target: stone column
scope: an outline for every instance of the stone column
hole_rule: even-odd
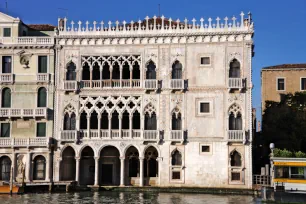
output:
[[[144,168],[143,169],[144,163],[144,158],[143,157],[139,157],[140,167],[140,182],[139,186],[142,187],[144,182],[143,174]]]
[[[122,138],[122,115],[120,112],[118,117],[119,121],[119,138]]]
[[[143,138],[144,132],[144,116],[143,115],[139,117],[141,117],[141,123],[140,126],[141,124],[140,130],[141,128],[141,139],[145,139]]]
[[[125,181],[124,183],[125,177],[124,176],[125,158],[124,157],[120,157],[120,163],[121,161],[120,170],[120,186],[124,186],[124,185]]]
[[[98,137],[101,138],[101,116],[99,113],[98,118]]]
[[[87,137],[90,138],[90,116],[87,116]]]
[[[133,129],[133,123],[132,125],[133,119],[133,117],[132,113],[129,117],[129,130],[130,138],[134,137],[133,136],[132,127]]]
[[[16,169],[16,153],[13,153],[12,162],[13,171],[10,173],[12,174],[12,178],[13,182],[15,181],[16,173],[17,172]]]
[[[99,186],[99,157],[95,157],[95,177],[94,184],[95,186]]]
[[[55,181],[60,181],[61,177],[61,170],[60,172],[62,163],[62,158],[57,158],[56,160],[55,171],[54,170],[55,179],[54,177]]]
[[[29,151],[27,155],[26,170],[26,182],[30,182],[31,180],[31,154]]]
[[[120,75],[120,87],[122,87],[122,73],[123,69],[122,65],[118,65],[121,67],[119,67]]]
[[[161,169],[162,163],[161,165],[162,161],[162,157],[157,157],[157,159],[156,159],[158,163],[158,173],[159,185],[161,185]]]
[[[109,132],[109,138],[111,138],[111,122],[112,116],[110,115],[108,116],[109,122],[108,124],[109,128],[108,126]]]
[[[80,166],[80,158],[79,157],[75,157],[76,161],[76,176],[75,180],[78,184],[79,182],[79,174],[80,168],[79,170]]]
[[[130,87],[134,86],[132,84],[133,76],[132,72],[133,74],[133,69],[130,69]]]
[[[90,74],[90,86],[92,89],[92,78],[93,68],[91,64],[89,68]]]
[[[46,159],[46,175],[45,179],[46,181],[50,181],[50,168],[51,170],[50,166],[50,162],[51,156],[50,158],[50,154],[49,151]]]
[[[102,82],[102,73],[103,69],[102,65],[98,65],[101,67],[99,67],[100,73],[100,88],[102,88],[103,87]]]

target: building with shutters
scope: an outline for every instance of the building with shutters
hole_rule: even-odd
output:
[[[239,18],[212,19],[188,20],[181,21],[160,17],[146,18],[137,22],[77,22],[59,19],[57,32],[55,36],[55,100],[54,107],[55,113],[54,138],[57,142],[57,148],[54,153],[53,174],[55,183],[67,183],[74,181],[81,185],[101,186],[105,185],[136,186],[167,186],[241,188],[252,188],[252,85],[253,23],[250,14],[247,18],[242,12]]]
[[[54,40],[52,36],[54,33],[54,27],[49,25],[27,25],[18,18],[12,17],[0,12],[0,119],[0,182],[5,182],[9,180],[12,173],[15,182],[22,182],[24,172],[26,185],[36,185],[40,183],[46,183],[50,182],[52,171],[52,157],[50,147],[50,140],[53,136],[53,120],[54,70]]]

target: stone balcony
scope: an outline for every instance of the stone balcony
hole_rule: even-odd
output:
[[[245,143],[246,141],[246,135],[244,130],[228,130],[228,142],[240,142]]]
[[[170,136],[169,140],[172,142],[178,142],[183,143],[184,141],[184,131],[182,130],[171,130],[170,132]]]
[[[26,118],[24,117],[33,118],[38,117],[47,118],[47,108],[26,109],[10,108],[0,108],[0,118]]]
[[[39,73],[38,72],[37,77],[36,79],[38,83],[48,83],[50,79],[50,78],[48,73]]]
[[[64,85],[63,89],[66,91],[77,91],[78,87],[78,85],[77,81],[74,80],[68,81],[69,80],[65,81],[64,82],[63,86]]]
[[[2,37],[4,38],[0,38],[0,44],[9,45],[54,45],[54,38],[50,37]]]
[[[124,130],[99,130],[79,130],[81,131],[73,130],[64,130],[60,131],[60,141],[63,142],[76,142],[79,140],[141,140],[145,142],[159,142],[161,138],[158,130],[126,130],[122,129]]]
[[[173,90],[183,90],[185,89],[184,84],[184,80],[182,79],[171,79],[170,81],[169,88]]]
[[[37,147],[48,147],[50,143],[50,138],[42,137],[40,138],[0,138],[0,147]]]
[[[140,79],[131,79],[133,80],[127,79],[120,79],[122,80],[116,79],[112,79],[114,80],[82,80],[80,83],[80,89],[105,89],[103,88],[109,89],[114,88],[112,89],[121,88],[140,88],[141,86]]]
[[[0,75],[0,81],[1,85],[3,83],[13,83],[14,81],[14,77],[12,73],[3,73],[1,74]]]
[[[144,83],[145,87],[144,88],[148,90],[157,90],[158,88],[158,80],[154,79],[147,79],[143,81],[145,82]]]
[[[245,79],[243,78],[229,78],[228,84],[228,88],[229,90],[233,89],[237,89],[241,90],[245,88],[246,88],[245,85]]]

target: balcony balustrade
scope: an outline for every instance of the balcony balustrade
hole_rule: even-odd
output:
[[[231,142],[245,142],[246,140],[245,135],[245,131],[243,130],[228,130],[228,141]]]
[[[184,88],[184,80],[182,79],[171,79],[170,82],[170,88],[176,90],[183,90]]]
[[[54,38],[50,37],[12,37],[10,38],[6,37],[4,38],[0,38],[0,43],[3,44],[10,44],[15,45],[13,44],[20,45],[53,45],[54,43]]]
[[[67,91],[76,91],[78,89],[78,85],[77,81],[64,81],[64,90]]]
[[[4,74],[0,74],[0,83],[13,83],[14,77],[13,79],[13,74],[11,73],[2,73]]]
[[[19,118],[28,117],[33,117],[33,118],[37,117],[41,117],[46,118],[47,116],[47,108],[28,109],[23,109],[9,108],[0,108],[0,117],[5,118],[10,118],[15,117]]]
[[[0,138],[0,147],[37,147],[48,147],[50,143],[50,138],[46,138],[41,137],[43,138]]]
[[[159,131],[157,130],[144,130],[143,133],[143,140],[146,141],[152,141],[156,142],[160,140],[159,133]]]
[[[145,89],[150,90],[154,90],[158,89],[158,80],[154,79],[149,79],[145,80]]]
[[[73,141],[77,141],[78,139],[78,131],[74,130],[64,130],[60,132],[60,140],[63,141],[68,141],[66,142]]]
[[[120,79],[114,79],[112,80],[82,80],[81,83],[81,89],[92,89],[111,88],[129,88],[134,87],[139,88],[141,83],[139,79],[132,79],[134,80],[127,79],[118,80]]]
[[[228,88],[231,89],[238,89],[240,90],[246,87],[245,86],[244,80],[245,81],[243,78],[229,78],[229,79],[228,83],[229,81]]]
[[[38,73],[37,76],[37,82],[49,82],[49,74],[45,73]]]
[[[184,140],[184,131],[182,130],[171,130],[170,133],[170,141],[173,142],[181,142],[181,144]]]

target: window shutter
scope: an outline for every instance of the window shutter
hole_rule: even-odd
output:
[[[2,73],[11,73],[11,63],[12,59],[11,61],[11,56],[3,56],[2,61]]]
[[[3,31],[3,36],[6,37],[11,37],[11,28],[4,28]]]
[[[47,56],[39,56],[38,61],[39,61],[38,64],[39,64],[38,69],[38,73],[47,73]]]
[[[44,88],[40,88],[38,91],[38,107],[46,107],[47,105],[47,96],[46,89]]]
[[[1,137],[10,137],[10,123],[1,123]]]
[[[46,123],[37,123],[37,137],[45,137],[46,135]]]
[[[9,88],[5,88],[2,93],[2,107],[5,108],[10,108],[11,106],[11,90]]]

